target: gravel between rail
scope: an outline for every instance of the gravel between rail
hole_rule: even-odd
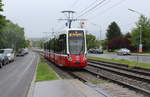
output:
[[[73,70],[63,69],[56,66],[50,62],[48,62],[50,66],[55,70],[53,71],[56,71],[58,75],[64,79],[71,79],[75,78],[81,80],[83,82],[88,83],[92,83],[96,85],[97,87],[101,88],[105,91],[109,92],[110,93],[115,97],[145,97],[144,95],[140,93],[135,93],[137,92],[128,89],[119,85],[113,83],[108,80],[104,80],[104,79],[100,77],[100,78],[96,76],[92,76],[94,75],[90,73],[85,70]],[[115,88],[116,87],[118,88]]]
[[[137,91],[143,92],[144,93],[150,95],[150,75],[148,70],[146,69],[148,71],[142,71],[144,70],[139,68],[133,69],[128,69],[128,67],[127,67],[123,65],[123,66],[118,64],[118,66],[113,64],[99,61],[93,60],[89,60],[89,67],[88,65],[85,69],[89,72],[93,74],[98,75],[102,77],[106,78],[113,81],[126,86],[136,90]],[[137,72],[134,73],[135,69]]]
[[[46,61],[57,73],[62,79],[70,79],[75,78],[79,79],[84,82],[92,82],[93,80],[90,78],[92,77],[95,78],[94,81],[97,80],[97,76],[100,76],[101,78],[108,79],[120,85],[122,85],[117,87],[125,86],[130,88],[128,89],[134,89],[132,90],[137,91],[140,93],[135,93],[133,94],[137,96],[134,97],[150,97],[148,96],[144,96],[142,94],[146,95],[148,94],[149,96],[149,86],[150,88],[149,84],[146,83],[148,82],[138,81],[135,79],[131,79],[128,77],[123,76],[115,74],[114,72],[109,72],[105,70],[101,70],[100,68],[93,66],[95,67],[91,66],[88,66],[82,70],[77,70],[80,72],[77,72],[73,70],[73,72],[71,69],[71,71],[67,69],[63,69],[56,66],[52,63],[48,61]],[[146,78],[147,78],[146,80],[150,79],[148,77],[148,73],[145,75],[143,71],[142,70],[143,75],[141,76],[147,76]],[[121,97],[119,96],[118,95],[122,95],[118,93],[117,95],[116,97]],[[125,71],[118,70],[122,72],[123,74],[123,72],[127,72]],[[88,74],[90,74],[91,77],[87,77],[90,75],[86,76]],[[131,92],[129,91],[133,92],[134,91],[128,90],[127,91]],[[125,66],[121,66],[125,68],[127,67]],[[129,97],[127,96],[121,96],[124,97]],[[134,93],[128,93],[130,94],[128,95],[132,94]],[[129,72],[132,73],[133,73],[133,71]],[[142,95],[142,96],[138,96],[138,95]],[[112,76],[113,78],[113,79],[111,78]],[[126,81],[126,82],[123,81],[127,80]],[[100,78],[99,80],[101,80]],[[127,92],[126,94],[128,94]],[[138,70],[137,71],[138,73]],[[138,74],[137,75],[138,77]],[[93,76],[94,75],[96,76]]]

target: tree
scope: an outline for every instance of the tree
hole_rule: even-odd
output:
[[[91,34],[87,34],[86,37],[87,43],[87,47],[88,49],[93,48],[99,45],[97,45],[96,37],[95,36]]]
[[[132,49],[131,45],[131,41],[128,39],[132,37],[131,36],[130,33],[125,34],[127,35],[123,35],[115,38],[110,41],[109,41],[108,45],[108,49],[111,50],[113,50],[123,48],[127,48],[131,50]]]
[[[15,48],[13,49],[18,50],[19,48],[23,48],[26,47],[26,42],[24,34],[24,28],[20,27],[19,25],[15,24],[10,21],[7,21],[6,25],[2,28],[3,36],[3,45],[4,43],[3,48]]]
[[[5,25],[6,20],[5,17],[5,15],[4,17],[1,13],[0,16],[0,48],[2,48],[4,44],[3,43],[3,34],[2,29]],[[2,0],[0,0],[0,12],[3,12],[3,7],[2,9],[3,3],[2,5]]]
[[[108,41],[112,40],[114,38],[121,36],[122,34],[120,29],[116,22],[112,22],[108,27],[106,35]]]
[[[101,39],[100,44],[103,48],[103,49],[107,49],[108,45],[107,47],[108,40],[102,40]]]
[[[137,21],[136,26],[136,27],[132,29],[131,35],[132,35],[131,39],[130,39],[132,43],[132,45],[134,48],[138,48],[140,40],[140,33],[142,33],[142,41],[143,47],[145,50],[149,50],[150,48],[150,40],[149,42],[150,36],[150,19],[142,15],[139,17],[138,23]]]
[[[0,11],[3,11],[2,5],[3,7],[2,0],[0,0]]]

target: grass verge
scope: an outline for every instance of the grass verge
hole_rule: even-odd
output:
[[[58,80],[58,77],[57,77],[55,72],[49,67],[47,63],[45,63],[44,59],[41,59],[38,65],[36,76],[36,81],[35,79],[36,82],[43,81],[54,80]]]
[[[127,64],[128,64],[129,68],[138,67],[150,68],[150,64],[146,63],[138,63],[135,61],[130,61],[122,59],[109,59],[97,57],[92,56],[88,56],[88,59],[93,59],[103,61],[116,63]]]

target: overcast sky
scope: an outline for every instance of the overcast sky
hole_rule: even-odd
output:
[[[80,15],[81,10],[82,10],[88,7],[91,3],[95,1],[96,0],[3,0],[4,6],[4,15],[9,19],[15,23],[16,23],[25,28],[25,35],[28,37],[43,37],[45,36],[43,32],[51,32],[51,31],[53,27],[55,31],[57,31],[61,30],[64,26],[65,22],[64,21],[60,21],[56,20],[65,16],[59,12],[65,10],[73,10],[77,13],[73,16],[77,16]],[[103,4],[98,7],[80,18],[82,18],[87,19],[85,27],[88,31],[98,36],[98,35],[100,28],[99,26],[101,26],[102,33],[104,38],[105,33],[108,26],[112,21],[116,21],[120,27],[123,33],[126,33],[130,31],[135,25],[135,23],[138,19],[139,15],[135,13],[128,11],[128,7],[142,13],[148,17],[150,17],[150,0],[106,0]],[[92,25],[92,23],[97,24],[97,26]],[[103,0],[97,0],[97,2],[101,1]]]

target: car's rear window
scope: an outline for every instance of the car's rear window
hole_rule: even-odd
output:
[[[4,54],[5,52],[7,54],[12,52],[12,50],[11,49],[8,49],[4,50]]]
[[[0,50],[0,53],[4,53],[4,50]]]

